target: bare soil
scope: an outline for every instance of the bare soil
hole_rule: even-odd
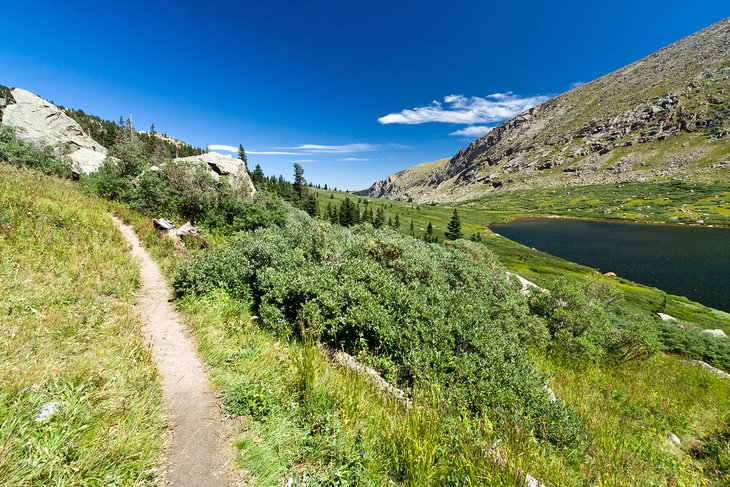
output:
[[[167,458],[165,468],[164,483],[175,486],[222,486],[237,485],[233,461],[234,456],[229,438],[228,426],[221,414],[219,405],[206,375],[204,365],[198,353],[189,328],[180,315],[171,305],[172,295],[160,270],[149,254],[141,245],[133,229],[114,216],[114,221],[132,248],[131,254],[139,262],[142,286],[138,293],[135,308],[143,323],[142,332],[145,340],[150,347],[161,377],[165,402],[170,414],[172,430],[167,446]]]

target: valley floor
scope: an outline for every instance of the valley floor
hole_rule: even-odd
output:
[[[730,382],[672,355],[659,354],[649,361],[618,367],[588,363],[553,354],[536,353],[532,360],[550,377],[549,388],[577,414],[586,434],[585,449],[560,448],[535,438],[533,432],[518,428],[498,429],[486,418],[469,418],[445,412],[426,402],[412,409],[381,393],[362,377],[334,366],[311,342],[287,340],[261,329],[247,302],[231,298],[226,291],[216,290],[204,296],[188,296],[175,303],[194,329],[193,336],[222,402],[223,414],[235,419],[236,463],[248,485],[525,485],[518,472],[528,472],[548,485],[728,485],[730,481],[714,458],[727,458],[722,446],[730,408]],[[132,312],[133,292],[142,283],[123,240],[109,218],[110,205],[82,194],[76,184],[0,165],[0,330],[3,334],[0,357],[0,485],[144,485],[156,482],[163,459],[166,424],[162,418],[163,394],[152,358],[140,337],[141,324]],[[186,255],[157,234],[147,218],[117,205],[112,210],[131,224],[168,279]],[[507,470],[493,463],[491,447],[510,462]],[[419,222],[440,220],[421,206]],[[640,288],[635,303],[641,304],[646,292]],[[709,445],[720,444],[719,457]],[[542,256],[546,266],[555,262]]]

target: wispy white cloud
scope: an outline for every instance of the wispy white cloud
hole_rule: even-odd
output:
[[[506,120],[524,111],[549,99],[547,96],[522,97],[511,92],[491,94],[485,97],[466,97],[462,95],[451,95],[444,97],[443,102],[434,101],[429,105],[404,110],[377,118],[381,124],[419,124],[431,122],[439,122],[461,124],[494,123]]]
[[[377,144],[363,143],[352,143],[354,144],[334,145],[303,144],[292,147],[288,147],[284,149],[296,150],[312,154],[327,154],[348,153],[365,152],[377,150],[381,148],[381,145]]]
[[[371,161],[375,159],[370,158],[350,157],[347,157],[343,158],[337,159],[337,161],[344,162],[352,162],[367,161]]]
[[[289,155],[294,156],[331,155],[355,153],[369,152],[376,151],[388,148],[393,149],[402,149],[410,147],[400,144],[351,143],[353,144],[332,145],[310,144],[301,144],[289,147],[274,147],[273,150],[245,150],[248,155]],[[238,152],[238,147],[222,144],[212,144],[207,146],[209,150],[229,152]],[[317,162],[312,159],[305,162]],[[355,157],[348,160],[357,160]]]
[[[237,152],[238,148],[233,146],[221,144],[214,144],[206,146],[210,150],[218,151],[233,152]]]
[[[450,133],[449,135],[453,136],[474,137],[478,137],[482,136],[491,131],[493,127],[479,126],[470,126],[460,130]]]
[[[286,161],[283,162],[292,163],[312,163],[319,162],[318,160],[310,159],[295,159]]]
[[[572,89],[585,85],[586,83],[581,81],[577,81],[570,84],[570,89]]]

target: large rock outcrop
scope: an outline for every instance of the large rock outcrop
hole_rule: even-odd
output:
[[[641,60],[541,104],[501,124],[445,162],[415,166],[374,184],[368,195],[425,203],[463,201],[480,197],[490,192],[516,189],[644,181],[672,178],[697,181],[730,178],[730,17],[671,45]]]
[[[253,195],[256,191],[249,175],[246,164],[239,159],[235,159],[229,155],[225,155],[213,152],[198,155],[173,159],[172,163],[184,163],[207,168],[215,181],[220,180],[220,178],[226,178],[234,192],[238,194],[242,194]]]
[[[10,91],[11,97],[7,97],[0,112],[2,116],[1,124],[16,127],[18,138],[39,145],[53,147],[57,154],[69,157],[74,171],[85,174],[97,170],[106,156],[108,150],[86,134],[78,123],[53,104],[26,90],[15,88]]]

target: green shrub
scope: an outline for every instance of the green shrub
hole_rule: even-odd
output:
[[[449,248],[417,241],[390,230],[375,230],[369,225],[356,226],[350,231],[293,211],[287,224],[236,235],[228,246],[208,252],[182,265],[172,284],[178,294],[204,294],[216,288],[241,289],[246,283],[263,325],[284,336],[299,335],[299,322],[308,322],[312,332],[331,347],[343,349],[374,366],[400,386],[410,390],[432,384],[434,393],[455,411],[472,415],[489,414],[496,422],[516,420],[557,444],[566,445],[580,441],[581,431],[575,416],[561,402],[550,402],[544,390],[546,377],[536,371],[520,337],[524,336],[523,321],[545,334],[543,322],[530,316],[526,301],[518,292],[490,252],[477,244],[460,240]]]
[[[692,447],[691,456],[705,460],[709,463],[709,467],[719,478],[723,478],[728,482],[721,485],[730,485],[730,415],[725,421],[724,425],[716,431],[702,438],[700,442]]]
[[[546,320],[551,339],[549,345],[576,358],[594,361],[608,360],[617,364],[646,359],[658,351],[660,347],[656,328],[654,323],[642,317],[633,315],[623,316],[617,306],[620,298],[617,292],[612,288],[599,281],[594,281],[584,284],[563,279],[557,282],[549,292],[533,293],[530,299],[530,307],[533,312]]]
[[[719,339],[697,330],[688,330],[680,328],[676,324],[657,320],[660,340],[665,351],[692,359],[702,360],[726,371],[730,371],[730,339]]]
[[[6,162],[18,167],[37,170],[48,175],[53,175],[65,178],[71,178],[73,173],[69,162],[54,155],[52,149],[48,147],[41,148],[31,143],[22,141],[17,138],[17,129],[6,125],[0,125],[0,162]]]

